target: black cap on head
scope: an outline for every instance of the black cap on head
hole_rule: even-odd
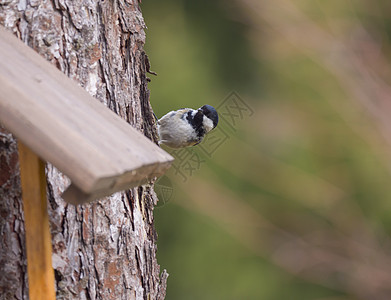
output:
[[[213,121],[214,128],[215,127],[216,127],[218,123],[218,114],[215,108],[209,105],[205,105],[200,108],[204,115]]]

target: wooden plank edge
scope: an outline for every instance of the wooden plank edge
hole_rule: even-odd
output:
[[[121,176],[116,182],[115,182],[111,188],[97,189],[91,193],[81,190],[78,186],[73,183],[66,189],[62,195],[62,198],[68,203],[75,205],[79,205],[87,203],[112,195],[113,193],[139,186],[146,183],[155,178],[162,176],[169,168],[174,160],[172,160],[165,163],[154,164],[140,168],[134,171],[127,172],[128,174],[124,175],[127,179],[125,182]],[[134,173],[138,173],[136,177]]]

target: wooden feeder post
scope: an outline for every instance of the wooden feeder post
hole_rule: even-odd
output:
[[[47,207],[46,188],[45,163],[33,152],[20,141],[18,145],[23,204],[24,208],[25,227],[26,237],[26,248],[28,264],[27,264],[29,288],[29,300],[55,300],[55,291],[54,272],[52,266],[52,250]]]

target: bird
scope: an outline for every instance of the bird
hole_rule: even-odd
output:
[[[181,148],[198,145],[204,138],[206,134],[207,134],[217,126],[219,118],[216,109],[210,105],[204,105],[198,109],[184,108],[175,111],[171,111],[166,114],[157,121],[157,126],[159,138],[159,145],[163,144],[171,148]]]

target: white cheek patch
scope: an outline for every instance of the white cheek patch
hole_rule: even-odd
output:
[[[211,131],[214,127],[213,125],[213,121],[207,117],[205,115],[203,118],[203,125],[206,130],[206,132],[207,132]]]

